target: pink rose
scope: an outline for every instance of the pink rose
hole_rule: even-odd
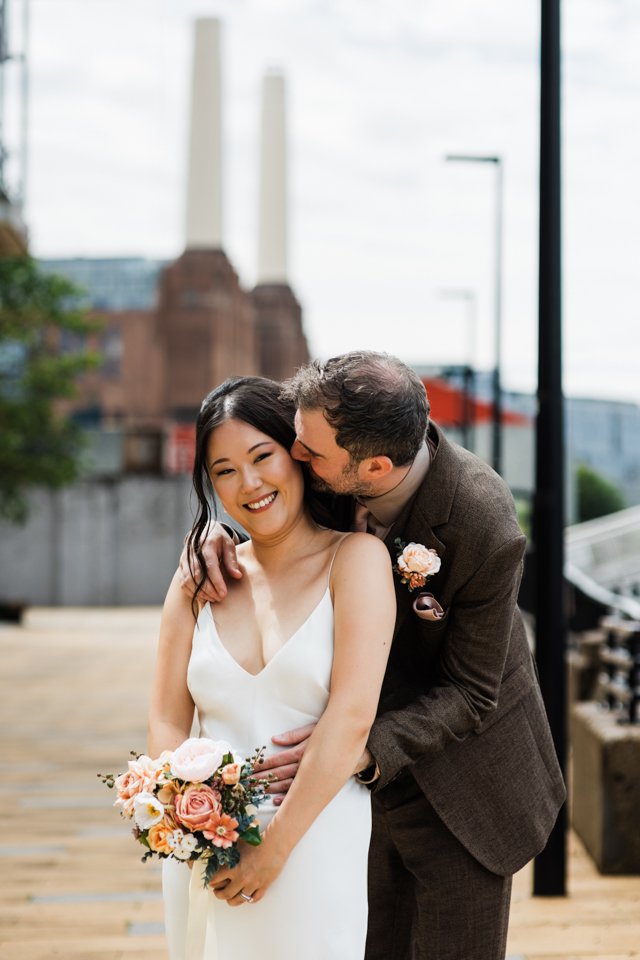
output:
[[[175,750],[171,762],[171,773],[179,779],[196,783],[204,781],[211,777],[221,764],[225,754],[231,752],[231,747],[224,741],[215,741],[205,738],[190,738]]]
[[[190,831],[209,829],[212,824],[217,823],[221,809],[219,792],[202,783],[187,788],[183,794],[177,794],[175,802],[175,818]]]
[[[233,785],[239,782],[242,768],[242,764],[238,762],[228,763],[222,768],[221,775],[223,782],[228,785]]]
[[[397,564],[400,571],[408,577],[412,574],[416,574],[425,578],[433,575],[439,571],[441,564],[441,560],[434,549],[429,549],[422,545],[411,542],[403,549],[402,553],[398,558]]]

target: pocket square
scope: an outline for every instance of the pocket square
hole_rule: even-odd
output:
[[[431,621],[437,621],[443,619],[445,615],[445,611],[440,604],[431,593],[425,592],[421,592],[416,598],[413,603],[413,610],[420,619]]]

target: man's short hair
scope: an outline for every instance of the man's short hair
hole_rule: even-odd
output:
[[[337,356],[324,362],[317,360],[299,369],[295,375],[283,384],[283,396],[302,410],[322,409],[326,419],[336,432],[336,443],[348,451],[354,463],[373,456],[388,456],[396,467],[412,462],[424,442],[428,423],[429,405],[424,385],[416,373],[399,359],[385,353],[358,351]]]

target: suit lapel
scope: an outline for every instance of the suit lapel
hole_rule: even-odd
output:
[[[420,496],[420,491],[412,503],[405,516],[400,516],[385,539],[385,543],[390,553],[394,567],[394,582],[397,606],[397,615],[395,629],[396,635],[410,611],[414,600],[419,591],[411,591],[407,584],[402,583],[400,574],[395,571],[397,560],[402,548],[394,542],[398,538],[405,546],[410,542],[416,542],[436,551],[442,562],[447,548],[438,538],[431,527],[424,520],[424,515],[417,500]]]
[[[390,553],[394,567],[401,549],[394,541],[399,538],[404,544],[415,542],[435,550],[444,564],[446,547],[433,530],[445,523],[448,519],[458,478],[458,466],[454,448],[448,442],[438,427],[431,421],[428,434],[437,447],[424,482],[415,495],[406,505],[386,536],[384,541]],[[397,604],[397,615],[394,636],[398,633],[410,611],[417,592],[410,591],[407,585],[401,583],[401,576],[394,572],[394,580]]]

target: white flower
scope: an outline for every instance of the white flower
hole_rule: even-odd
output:
[[[146,830],[158,823],[164,817],[164,807],[156,798],[153,794],[143,791],[135,796],[134,801],[134,817],[136,825],[142,830]]]
[[[193,852],[198,849],[198,840],[192,833],[185,833],[180,829],[176,829],[167,839],[168,846],[170,847],[174,856],[181,860],[188,860]]]
[[[245,807],[245,811],[246,815],[250,817],[255,816],[258,812],[258,807],[253,804],[247,804]]]
[[[190,853],[198,849],[198,841],[196,837],[192,834],[188,833],[184,837],[181,843],[182,848]]]
[[[156,780],[158,784],[163,784],[168,782],[171,778],[167,776],[167,772],[164,768],[168,765],[170,769],[170,764],[173,757],[173,751],[165,750],[161,753],[160,757],[153,761],[154,770],[156,771]]]
[[[424,545],[412,542],[407,545],[403,550],[397,561],[398,568],[402,573],[409,574],[417,574],[426,577],[432,576],[439,571],[441,565],[441,561],[436,551],[432,549],[428,549]]]
[[[171,772],[176,778],[194,783],[203,782],[213,775],[221,764],[224,756],[232,751],[230,745],[224,741],[215,741],[205,738],[190,738],[175,750],[171,762]]]

